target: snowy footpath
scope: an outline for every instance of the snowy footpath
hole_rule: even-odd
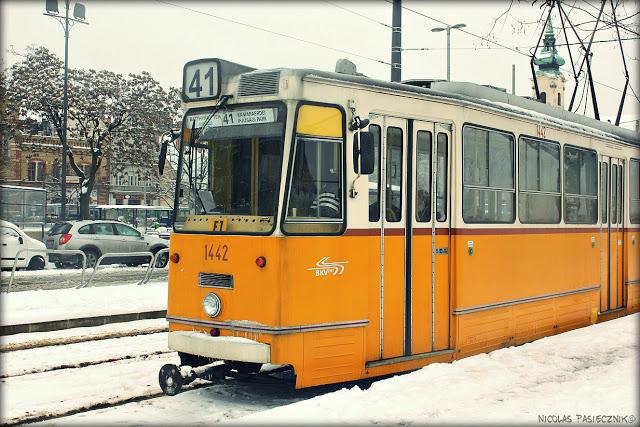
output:
[[[142,285],[131,284],[106,287],[89,287],[77,289],[73,288],[49,290],[37,290],[6,293],[0,294],[2,314],[0,322],[4,325],[10,325],[43,322],[74,318],[80,318],[162,310],[166,310],[167,296],[167,281],[152,282]]]
[[[352,387],[301,402],[253,414],[234,421],[234,423],[259,424],[363,424],[494,423],[527,424],[569,423],[638,425],[639,379],[639,329],[640,313],[550,337],[517,347],[507,348],[457,361],[450,364],[434,364],[413,372],[376,382],[366,390]]]

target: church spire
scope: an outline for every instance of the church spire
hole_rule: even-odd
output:
[[[565,60],[560,56],[558,54],[555,44],[556,41],[550,16],[545,29],[544,40],[544,46],[539,56],[534,60],[534,64],[538,65],[539,69],[538,73],[560,74],[559,67],[565,64]]]

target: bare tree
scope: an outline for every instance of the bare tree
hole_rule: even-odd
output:
[[[75,161],[73,150],[69,149],[68,161],[71,168],[80,179],[80,214],[82,218],[89,218],[90,194],[94,186],[97,172],[105,158],[113,159],[117,165],[133,165],[145,170],[152,170],[157,160],[158,135],[171,127],[176,113],[176,104],[170,100],[169,95],[149,73],[123,75],[104,70],[73,70],[69,71],[69,100],[67,136],[84,141],[91,150],[91,163],[88,169],[82,170]],[[17,105],[22,116],[36,115],[45,118],[54,124],[58,137],[62,140],[62,91],[63,67],[60,59],[44,47],[29,47],[26,52],[25,59],[11,67],[7,94],[9,99]]]

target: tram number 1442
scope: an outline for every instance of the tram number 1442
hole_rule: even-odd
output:
[[[227,257],[229,249],[227,245],[223,245],[219,244],[218,245],[212,244],[213,245],[204,244],[204,259],[214,261],[214,260],[223,261],[228,261],[228,257]]]

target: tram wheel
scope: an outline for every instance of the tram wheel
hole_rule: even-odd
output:
[[[166,364],[159,370],[159,383],[162,390],[166,395],[173,396],[180,392],[183,384],[183,379],[179,369],[176,365],[170,364]]]

